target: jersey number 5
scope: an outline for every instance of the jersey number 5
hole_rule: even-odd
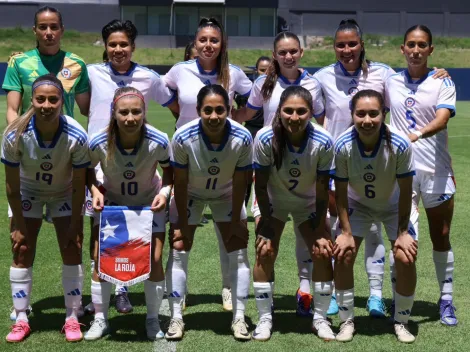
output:
[[[414,129],[416,126],[416,121],[412,114],[412,112],[411,110],[407,110],[406,113],[406,118],[409,122],[410,120],[410,126],[409,124],[408,129]]]

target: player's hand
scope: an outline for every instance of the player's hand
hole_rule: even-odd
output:
[[[255,244],[257,257],[261,260],[270,258],[270,259],[274,260],[275,256],[275,251],[271,240],[260,235],[257,235]]]
[[[419,139],[417,135],[413,133],[409,133],[408,136],[409,140],[413,143],[417,141]]]
[[[343,233],[337,237],[334,245],[333,248],[335,259],[339,261],[343,261],[345,254],[349,251],[351,251],[354,256],[356,253],[356,247],[355,243],[354,238],[351,234],[345,234]]]
[[[166,207],[167,200],[165,196],[160,194],[159,194],[157,195],[156,195],[151,205],[150,209],[154,212],[159,212],[165,209]]]
[[[14,229],[12,233],[11,232],[12,248],[13,252],[18,253],[19,253],[20,247],[25,244],[26,244],[26,232],[25,230],[21,231],[23,230]]]
[[[72,222],[68,230],[67,234],[67,238],[64,247],[64,249],[68,248],[71,244],[75,246],[79,249],[83,248],[82,247],[83,236],[82,225],[81,223],[74,223]]]
[[[410,263],[414,263],[416,260],[418,249],[418,244],[409,233],[405,233],[398,236],[394,244],[393,250],[395,256],[397,251],[399,248],[403,251],[407,258]]]
[[[331,241],[331,240],[321,237],[323,238],[317,238],[314,243],[314,253],[317,258],[324,257],[322,258],[328,259],[332,257],[333,255],[333,245]]]
[[[93,195],[92,205],[95,212],[100,212],[103,210],[104,206],[104,197],[102,193],[97,191]]]
[[[435,79],[442,79],[447,78],[451,79],[451,77],[447,70],[443,68],[439,68],[435,67],[433,69],[435,72],[432,77]]]

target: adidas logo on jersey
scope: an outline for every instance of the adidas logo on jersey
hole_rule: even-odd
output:
[[[357,85],[357,81],[354,79],[353,79],[348,83],[351,85]]]
[[[51,160],[51,156],[48,154],[43,157],[41,158],[44,160]]]
[[[407,93],[410,95],[415,95],[416,93],[416,91],[412,89],[413,90],[411,90]]]
[[[22,290],[20,290],[20,291],[14,294],[13,293],[13,298],[24,298],[28,295]]]
[[[39,76],[37,72],[35,71],[34,71],[30,73],[29,76],[29,77],[34,78]]]
[[[300,165],[298,160],[296,159],[290,164],[295,165]]]
[[[207,80],[204,82],[203,83],[208,86],[212,84],[211,83],[210,80]]]
[[[68,211],[72,210],[71,209],[71,207],[67,204],[69,203],[64,203],[62,207],[60,207],[59,212]]]
[[[126,164],[125,167],[134,167],[132,163],[130,162]]]
[[[371,164],[368,165],[364,168],[367,170],[373,170],[373,168]]]
[[[125,87],[126,85],[124,81],[121,81],[116,84],[121,87]]]
[[[209,161],[212,163],[218,163],[218,162],[217,158],[213,158],[213,159]]]
[[[81,295],[81,293],[79,289],[77,288],[72,291],[66,294],[69,296],[77,296]]]

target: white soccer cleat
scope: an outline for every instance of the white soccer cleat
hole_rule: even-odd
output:
[[[229,288],[225,288],[225,286],[222,290],[222,296],[223,310],[226,311],[231,311],[233,310],[232,301],[232,296],[231,289]]]
[[[325,319],[321,318],[317,319],[313,319],[312,329],[313,331],[319,338],[325,340],[323,341],[328,341],[335,340],[335,335],[332,330],[330,326],[331,326],[330,322]]]
[[[336,336],[336,340],[340,342],[348,342],[352,341],[355,331],[354,323],[353,319],[349,319],[347,320],[341,324],[339,333]]]
[[[12,321],[16,321],[17,316],[16,311],[14,307],[11,307],[10,316],[10,320]],[[32,313],[32,309],[31,305],[29,305],[26,311],[27,316],[28,316]]]
[[[231,328],[233,332],[234,336],[235,339],[240,340],[249,340],[251,339],[251,335],[248,331],[248,326],[245,322],[244,319],[238,318],[232,322],[232,324]]]
[[[165,333],[165,338],[168,340],[178,340],[183,338],[184,332],[184,323],[182,319],[174,318],[172,318],[170,322],[168,330],[166,334]]]
[[[152,341],[164,338],[164,334],[160,327],[159,321],[158,318],[148,318],[150,319],[146,319],[146,331],[148,339],[152,340]]]
[[[95,318],[91,323],[90,329],[87,331],[84,337],[85,340],[90,341],[98,340],[106,335],[110,332],[108,321],[104,319],[99,318]]]
[[[410,333],[408,329],[408,325],[406,324],[396,322],[395,321],[394,326],[395,333],[399,342],[406,343],[413,343],[415,340],[415,336]]]
[[[257,325],[255,330],[253,331],[252,335],[252,339],[259,341],[267,341],[271,338],[272,332],[272,319],[262,318]]]

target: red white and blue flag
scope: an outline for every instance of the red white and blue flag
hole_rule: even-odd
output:
[[[100,217],[99,250],[99,258],[98,273],[100,278],[109,282],[120,285],[130,286],[145,280],[149,278],[151,267],[151,245],[153,213],[149,207],[105,206]]]

